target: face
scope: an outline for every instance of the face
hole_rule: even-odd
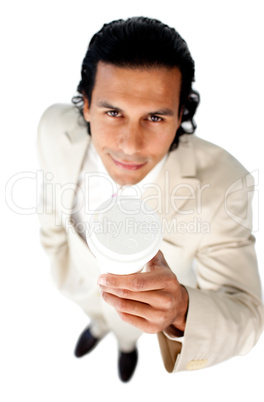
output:
[[[90,122],[92,139],[95,147],[106,169],[115,182],[121,185],[135,184],[142,180],[148,173],[167,153],[181,122],[179,110],[179,103],[181,83],[181,72],[176,68],[169,69],[164,67],[139,69],[124,68],[105,63],[99,62],[97,68],[96,78],[90,106],[85,98],[84,115],[86,121]]]

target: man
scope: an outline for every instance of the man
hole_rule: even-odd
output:
[[[82,77],[78,87],[79,96],[72,98],[80,113],[71,105],[53,105],[44,113],[39,126],[38,146],[41,165],[44,171],[43,195],[39,207],[41,226],[41,241],[50,256],[53,276],[60,290],[79,305],[90,318],[90,324],[79,337],[74,354],[80,357],[90,352],[110,330],[116,335],[119,347],[119,374],[122,381],[128,381],[132,376],[137,363],[137,340],[142,332],[157,334],[165,366],[169,372],[207,367],[239,354],[247,353],[258,340],[263,328],[263,305],[251,226],[249,198],[252,193],[252,177],[232,156],[222,149],[192,135],[195,129],[193,118],[199,102],[199,95],[191,88],[194,77],[194,63],[186,44],[176,31],[158,21],[145,18],[133,18],[125,21],[121,20],[105,25],[92,39],[82,65]],[[91,213],[104,201],[124,189],[137,193],[157,211],[161,219],[164,239],[160,251],[147,265],[146,272],[129,275],[100,274],[95,258],[87,246],[85,233]]]

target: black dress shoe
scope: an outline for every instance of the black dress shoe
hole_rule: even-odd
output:
[[[89,328],[86,328],[81,334],[76,344],[74,353],[76,357],[81,357],[93,350],[100,340],[100,339],[94,337],[91,333]]]
[[[138,353],[137,349],[132,350],[134,351],[128,353],[120,352],[118,362],[118,370],[120,379],[124,382],[128,382],[132,377],[134,373],[137,364],[138,358]]]

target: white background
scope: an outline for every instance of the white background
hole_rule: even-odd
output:
[[[1,65],[1,157],[1,272],[0,285],[1,307],[0,354],[1,376],[0,397],[2,401],[83,401],[94,400],[139,401],[148,400],[249,401],[263,401],[263,372],[264,340],[262,336],[256,347],[245,357],[237,357],[215,367],[198,371],[169,374],[163,368],[155,335],[144,335],[139,342],[139,364],[133,380],[127,384],[120,383],[117,376],[117,346],[114,338],[109,335],[92,354],[80,360],[73,358],[73,349],[79,333],[88,322],[80,309],[57,292],[50,281],[48,260],[39,244],[37,214],[26,215],[16,213],[10,199],[11,179],[20,172],[28,172],[29,178],[17,181],[13,189],[13,201],[21,208],[35,208],[36,200],[34,174],[38,168],[35,144],[37,123],[45,108],[54,102],[70,102],[79,81],[81,63],[91,36],[105,23],[115,19],[141,15],[157,18],[176,28],[186,41],[196,62],[196,88],[201,94],[201,102],[196,120],[198,124],[197,135],[222,146],[238,158],[257,179],[254,224],[261,276],[263,281],[263,242],[264,236],[263,213],[263,125],[263,40],[264,36],[262,0],[196,1],[123,1],[56,0],[36,1],[6,1],[0,11]],[[9,185],[8,201],[4,200],[4,185]]]

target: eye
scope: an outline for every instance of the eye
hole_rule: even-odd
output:
[[[150,115],[148,118],[149,121],[156,123],[163,121],[163,120],[160,116],[154,115]]]
[[[109,110],[111,111],[107,111],[106,114],[111,117],[121,117],[121,115],[119,111],[115,110]]]

